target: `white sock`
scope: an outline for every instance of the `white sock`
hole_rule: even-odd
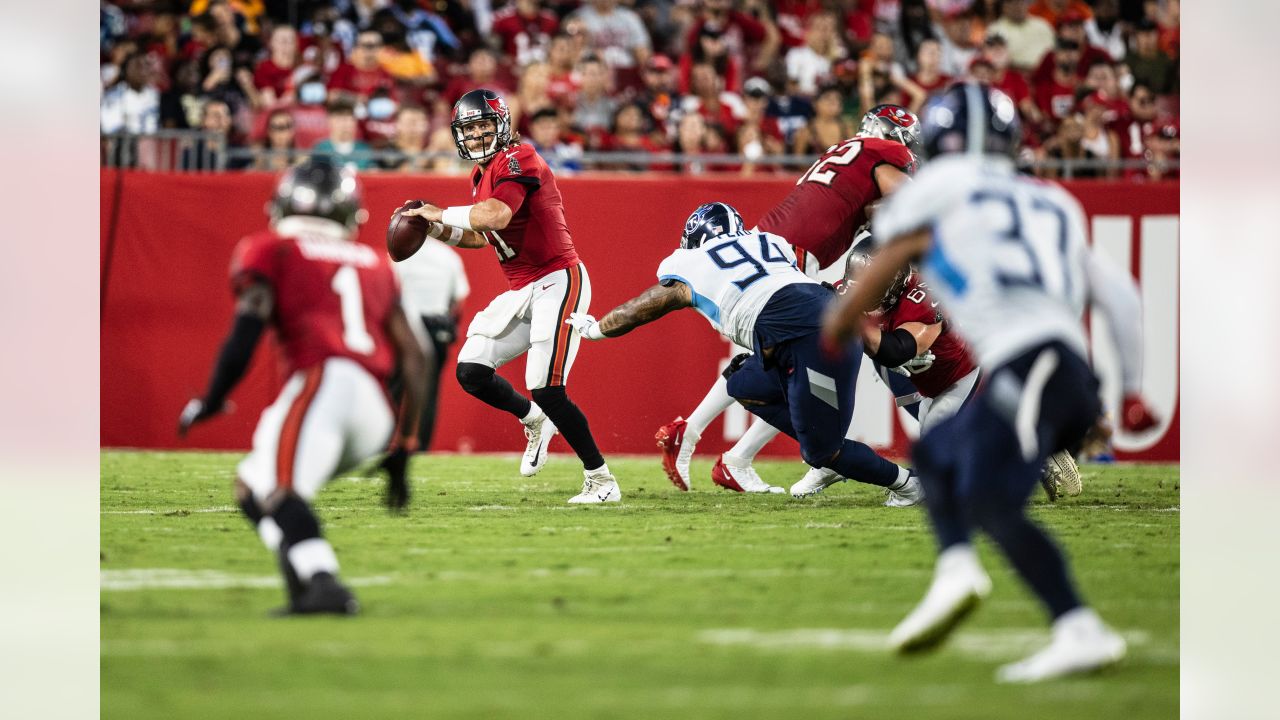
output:
[[[762,448],[778,435],[780,431],[764,421],[758,419],[751,424],[735,446],[727,453],[745,459],[744,465],[749,465]]]
[[[1086,606],[1082,606],[1073,609],[1058,617],[1053,623],[1052,629],[1055,635],[1064,632],[1069,632],[1074,628],[1095,632],[1104,626],[1101,619],[1092,609]]]
[[[608,476],[610,473],[606,463],[597,468],[592,470],[584,470],[584,474],[589,477],[596,478],[602,476]]]
[[[686,441],[692,437],[695,443],[714,419],[720,415],[736,401],[727,393],[727,380],[721,375],[700,403],[686,419],[687,425],[685,432]]]
[[[527,425],[538,420],[545,415],[542,410],[536,403],[531,401],[531,406],[529,411],[521,420],[521,422]]]
[[[278,552],[283,536],[283,532],[273,518],[269,517],[264,517],[257,523],[257,530],[261,540],[267,548],[273,553]]]
[[[740,468],[750,467],[752,463],[752,458],[745,458],[729,453],[722,454],[722,459],[725,465]]]
[[[339,568],[337,558],[330,544],[324,538],[310,538],[290,547],[288,551],[288,559],[296,574],[302,582],[307,582],[318,572],[326,572],[336,575]]]
[[[892,491],[897,491],[903,489],[906,485],[911,476],[911,475],[908,469],[904,467],[899,467],[897,479],[895,481],[889,488]]]

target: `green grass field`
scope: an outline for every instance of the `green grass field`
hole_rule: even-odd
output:
[[[580,485],[580,466],[557,455],[536,479],[519,478],[516,457],[431,457],[415,459],[413,508],[408,516],[391,516],[381,507],[382,481],[354,475],[332,483],[318,498],[317,508],[364,610],[358,618],[268,618],[283,599],[273,560],[232,506],[229,487],[237,455],[103,452],[101,463],[101,667],[103,716],[117,718],[676,718],[1086,718],[1173,718],[1178,714],[1179,637],[1179,472],[1178,467],[1086,466],[1084,495],[1049,505],[1037,495],[1034,513],[1066,545],[1086,597],[1130,642],[1129,656],[1119,667],[1098,675],[1025,687],[997,686],[993,669],[1039,647],[1049,638],[1043,613],[988,544],[981,549],[996,590],[943,650],[921,659],[899,659],[880,649],[888,631],[922,595],[932,570],[933,546],[920,508],[884,509],[876,488],[841,483],[813,500],[731,494],[709,485],[709,463],[694,463],[696,491],[680,494],[665,480],[656,458],[610,461],[626,495],[618,506],[576,507],[563,503]],[[786,486],[802,473],[799,462],[760,464],[765,479]]]

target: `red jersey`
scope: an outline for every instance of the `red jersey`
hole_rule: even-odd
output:
[[[254,73],[254,84],[257,89],[271,88],[279,98],[293,87],[293,68],[284,68],[276,65],[269,57],[257,64]]]
[[[230,271],[235,291],[256,280],[266,281],[274,290],[275,305],[271,321],[282,349],[286,375],[315,365],[331,357],[345,357],[360,364],[381,382],[389,378],[395,361],[385,330],[387,318],[399,302],[398,286],[386,255],[370,247],[326,233],[288,229],[288,235],[267,231],[244,237],[235,249]]]
[[[513,7],[509,7],[494,14],[491,29],[492,33],[502,38],[504,53],[522,67],[530,61],[544,59],[551,37],[555,35],[559,27],[559,21],[554,13],[548,10],[540,10],[532,17],[524,17]]]
[[[371,70],[361,70],[348,63],[344,63],[337,68],[330,78],[327,86],[330,91],[345,91],[350,92],[362,98],[367,98],[377,90],[385,90],[394,98],[397,90],[395,80],[386,70],[379,66]]]
[[[911,376],[910,380],[921,395],[931,398],[936,397],[973,371],[977,367],[965,342],[945,324],[941,333],[929,349],[937,357],[928,370]],[[943,316],[937,307],[938,303],[929,296],[927,285],[914,273],[908,280],[906,288],[896,304],[880,316],[879,326],[883,333],[893,330],[908,322],[931,324],[943,321]]]
[[[563,201],[551,170],[531,145],[519,142],[496,154],[485,167],[477,166],[472,173],[473,201],[477,203],[490,198],[497,198],[509,207],[514,214],[504,230],[479,233],[495,248],[511,289],[518,289],[553,272],[575,266],[580,263],[564,216]]]
[[[882,196],[873,176],[875,169],[885,163],[908,173],[916,160],[903,144],[877,138],[855,137],[832,147],[796,181],[796,187],[758,222],[758,229],[781,236],[794,245],[814,255],[824,268],[835,262],[852,246],[855,233],[867,221],[866,206]]]

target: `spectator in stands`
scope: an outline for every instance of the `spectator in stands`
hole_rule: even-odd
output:
[[[1171,166],[1171,163],[1177,162],[1180,157],[1180,129],[1177,120],[1170,120],[1159,124],[1156,131],[1146,138],[1147,151],[1146,158],[1148,162],[1147,177],[1153,180],[1170,180],[1179,178],[1179,169]]]
[[[648,115],[653,119],[655,132],[668,137],[674,130],[670,123],[673,109],[677,95],[674,65],[666,55],[656,54],[646,61],[642,74],[643,85],[635,100],[646,108]]]
[[[985,40],[981,56],[991,64],[992,72],[991,85],[1008,95],[1015,103],[1024,121],[1033,125],[1038,125],[1044,122],[1044,117],[1031,95],[1031,89],[1026,79],[1022,74],[1011,68],[1011,56],[1004,38],[997,34],[990,34]]]
[[[151,60],[146,55],[136,52],[123,60],[120,76],[116,82],[104,91],[100,108],[100,126],[103,134],[126,132],[132,134],[152,134],[159,128],[160,94],[153,81],[154,73]]]
[[[1104,51],[1114,60],[1122,60],[1126,54],[1126,38],[1130,32],[1126,24],[1120,18],[1120,10],[1118,0],[1095,0],[1093,7],[1093,17],[1087,20],[1084,25],[1088,42]]]
[[[1085,98],[1102,106],[1103,112],[1103,121],[1109,129],[1117,133],[1122,132],[1128,121],[1129,103],[1120,87],[1115,64],[1098,61],[1088,69],[1082,83],[1080,93],[1091,93]]]
[[[523,67],[533,62],[544,62],[548,60],[548,51],[551,40],[559,30],[559,21],[554,13],[541,7],[539,0],[516,0],[513,4],[497,12],[494,16],[491,32],[501,40],[504,54],[518,66]]]
[[[371,30],[359,32],[348,63],[344,63],[337,68],[329,79],[327,86],[330,100],[337,98],[345,101],[352,106],[367,99],[376,89],[383,89],[395,94],[395,79],[380,65],[379,54],[383,47],[383,40],[378,32]]]
[[[296,30],[290,25],[279,25],[272,30],[268,45],[270,53],[268,57],[259,62],[254,71],[254,84],[261,95],[261,102],[264,107],[271,107],[278,103],[291,103],[295,100],[294,73],[299,63],[298,40]]]
[[[838,37],[835,14],[827,12],[819,12],[808,15],[803,45],[789,50],[786,55],[785,61],[788,78],[794,82],[800,93],[810,95],[816,92],[819,82],[829,79],[833,64],[845,56],[845,50]]]
[[[573,40],[569,35],[561,33],[553,37],[548,48],[548,62],[550,73],[548,84],[548,94],[558,105],[571,106],[576,102],[576,96],[581,83],[576,68],[578,58],[575,52]]]
[[[394,170],[407,173],[427,171],[430,163],[423,154],[426,149],[429,123],[426,112],[422,107],[414,105],[399,107],[394,117],[394,135],[388,156],[378,161],[378,167],[385,170]]]
[[[1081,0],[1037,0],[1029,9],[1030,14],[1042,18],[1052,25],[1056,25],[1064,14],[1072,13],[1080,16],[1082,21],[1093,16],[1093,12],[1089,5]]]
[[[644,105],[638,102],[633,101],[622,104],[615,112],[609,134],[604,137],[601,150],[609,152],[634,152],[657,153],[666,151],[666,144],[655,139],[652,129],[653,122]],[[628,169],[640,171],[647,169],[645,164],[623,165],[610,165],[608,169]]]
[[[672,150],[686,158],[676,169],[680,172],[691,174],[701,174],[712,168],[696,157],[710,153],[720,144],[707,124],[703,116],[695,112],[686,112],[680,117]]]
[[[173,129],[189,129],[199,125],[200,110],[203,102],[200,86],[201,82],[199,64],[197,60],[183,60],[178,62],[173,75],[173,81],[168,90],[161,94],[159,110],[160,123],[162,127]]]
[[[814,117],[803,127],[796,132],[792,144],[792,153],[800,155],[813,155],[852,136],[857,128],[842,115],[842,99],[838,86],[829,85],[821,88],[814,100]]]
[[[933,35],[940,42],[941,58],[940,65],[942,72],[955,76],[965,73],[973,59],[978,53],[983,30],[973,14],[964,10],[954,10],[937,14],[938,20],[933,25]]]
[[[375,13],[375,28],[383,32],[382,18],[388,18],[404,30],[407,45],[428,64],[436,65],[441,57],[453,57],[465,44],[459,36],[468,34],[472,29],[462,24],[453,24],[443,16],[429,10],[426,6],[437,7],[444,4],[446,13],[456,8],[460,3],[424,3],[417,0],[395,0]],[[390,45],[390,38],[383,38]]]
[[[314,152],[332,155],[340,161],[353,165],[361,171],[372,167],[371,150],[369,145],[358,138],[358,126],[354,113],[354,105],[348,100],[338,99],[329,101],[328,110],[329,136],[312,147]]]
[[[189,170],[213,170],[220,166],[229,169],[243,169],[251,165],[246,157],[229,158],[227,149],[240,145],[239,139],[234,127],[231,108],[226,102],[218,99],[208,99],[202,107],[200,128],[206,134],[193,144],[183,146],[178,158],[179,167]]]
[[[404,90],[412,89],[414,98],[421,94],[422,89],[435,83],[437,75],[435,67],[425,54],[411,46],[405,25],[390,11],[379,12],[376,26],[383,40],[384,45],[378,56],[380,66],[389,73]]]
[[[1055,50],[1047,59],[1051,60],[1051,71],[1047,78],[1041,77],[1034,82],[1033,91],[1036,103],[1049,125],[1045,130],[1052,130],[1052,125],[1066,118],[1071,114],[1076,103],[1075,94],[1079,79],[1076,73],[1081,53],[1079,43],[1069,39],[1061,38],[1057,40]]]
[[[217,43],[231,51],[235,70],[245,70],[251,74],[258,55],[263,47],[256,34],[256,24],[250,32],[243,32],[240,26],[242,15],[226,0],[214,0],[209,3],[207,12],[214,20],[216,24],[215,30]],[[196,13],[196,5],[191,10]]]
[[[776,84],[764,78],[752,78],[752,86],[765,90],[770,96],[766,112],[767,116],[774,119],[783,135],[787,148],[791,146],[796,132],[807,124],[814,115],[812,103],[808,97],[793,94],[789,92],[776,92]],[[835,75],[842,94],[848,96],[856,96],[856,61],[847,58],[835,67]]]
[[[529,123],[530,132],[529,140],[555,174],[578,172],[582,169],[582,161],[583,149],[581,145],[564,141],[562,122],[556,109],[544,108],[532,114]]]
[[[1057,28],[1057,40],[1068,40],[1077,44],[1081,52],[1074,72],[1078,79],[1082,79],[1090,67],[1099,62],[1111,63],[1111,58],[1101,49],[1091,46],[1088,42],[1084,26],[1085,17],[1074,10],[1068,10],[1059,17]],[[1054,61],[1052,54],[1047,54],[1032,75],[1032,82],[1043,80],[1052,74]]]
[[[472,51],[468,59],[466,72],[453,77],[443,92],[443,98],[450,107],[465,93],[478,88],[487,88],[507,97],[513,94],[512,89],[506,82],[499,78],[499,67],[496,55],[489,48],[481,47]]]
[[[842,32],[844,40],[852,56],[859,56],[866,50],[875,31],[875,17],[871,6],[864,2],[841,3],[846,9],[842,18]],[[781,22],[781,14],[778,21]]]
[[[731,89],[737,88],[742,80],[742,66],[740,58],[730,54],[724,29],[704,26],[699,32],[695,42],[681,57],[681,67],[683,71],[701,63],[709,64],[724,81],[724,87]],[[686,71],[682,76],[681,91],[687,93],[689,89],[689,75]]]
[[[335,34],[334,22],[337,18],[335,7],[328,5],[319,5],[314,12],[312,21],[303,27],[301,42],[302,49],[301,53],[302,63],[314,68],[324,78],[331,76],[342,65],[345,55],[342,43]]]
[[[610,69],[601,58],[592,55],[585,58],[580,64],[580,75],[582,82],[574,109],[574,125],[580,130],[596,139],[609,128],[617,103],[610,94]],[[596,142],[589,142],[593,147]]]
[[[651,53],[650,37],[639,16],[630,8],[619,6],[616,0],[589,0],[572,16],[583,23],[592,51],[601,57],[608,66],[619,68],[629,68],[642,65]]]
[[[883,102],[895,102],[903,92],[909,97],[911,106],[918,107],[923,103],[926,97],[925,91],[908,77],[900,64],[895,59],[894,40],[888,35],[878,32],[872,39],[870,46],[859,62],[859,95],[862,109],[865,110]]]
[[[755,2],[746,3],[758,14],[754,15],[733,8],[733,0],[703,0],[701,11],[686,35],[686,47],[692,47],[706,28],[723,37],[730,55],[738,67],[746,67],[756,72],[765,72],[772,63],[777,55],[781,40],[780,33],[768,13],[768,8],[765,3]],[[681,57],[681,87],[687,87],[690,82],[690,74],[695,58]],[[734,84],[726,84],[727,88],[735,91],[742,78],[725,78]],[[748,65],[743,61],[749,57],[753,61]]]
[[[910,76],[911,81],[921,88],[927,97],[948,87],[952,80],[951,76],[944,74],[941,70],[941,46],[937,39],[929,38],[921,41],[916,54],[916,72]],[[908,93],[902,93],[897,104],[906,106],[914,112],[919,112],[920,105],[912,105],[914,98]]]
[[[1153,21],[1145,18],[1136,25],[1133,37],[1133,52],[1127,56],[1126,61],[1136,83],[1146,84],[1156,95],[1166,95],[1177,91],[1178,81],[1178,63],[1159,48],[1159,26]]]
[[[1038,66],[1041,60],[1054,46],[1055,36],[1053,24],[1040,17],[1028,14],[1029,0],[1004,0],[1001,18],[987,27],[987,34],[997,34],[1005,39],[1009,50],[1011,65],[1016,69],[1024,72],[1032,70]]]
[[[265,3],[261,0],[193,0],[190,4],[189,13],[194,16],[213,11],[220,6],[224,9],[228,10],[232,17],[236,19],[237,26],[243,22],[244,29],[251,33],[257,33],[259,29],[259,19],[266,9]]]
[[[1118,133],[1121,146],[1121,154],[1124,159],[1133,160],[1145,158],[1146,149],[1145,139],[1157,131],[1156,123],[1158,114],[1155,94],[1152,87],[1138,80],[1131,89],[1129,100],[1129,112],[1125,125]],[[1137,171],[1126,171],[1126,177],[1130,177]]]
[[[395,118],[400,106],[399,102],[388,90],[379,88],[364,103],[364,116],[358,119],[358,136],[376,150],[392,144],[397,131]]]
[[[205,96],[215,98],[227,103],[234,115],[260,104],[259,94],[254,86],[252,74],[245,67],[235,68],[231,51],[225,46],[215,46],[202,58],[202,70],[203,80],[201,86],[202,92]]]
[[[1120,155],[1119,141],[1115,133],[1107,127],[1105,116],[1107,108],[1106,104],[1097,98],[1097,93],[1083,98],[1079,105],[1082,128],[1081,146],[1093,156],[1113,161],[1118,160]],[[1097,176],[1113,177],[1117,174],[1114,167],[1100,172]]]
[[[1041,158],[1054,161],[1096,161],[1101,158],[1084,144],[1084,119],[1078,115],[1069,115],[1061,121],[1055,133],[1043,144],[1040,154]],[[1040,177],[1057,178],[1067,174],[1056,165],[1047,165],[1037,169]],[[1069,171],[1070,177],[1095,177],[1099,171],[1095,168],[1072,166]]]
[[[291,165],[297,150],[295,124],[290,112],[283,108],[270,111],[266,126],[266,142],[258,145],[253,168],[262,171],[281,172]]]
[[[525,67],[519,80],[517,93],[507,99],[513,126],[523,132],[528,132],[527,124],[532,115],[539,110],[547,108],[559,109],[548,93],[550,78],[550,70],[548,64],[541,62],[533,62]]]
[[[741,168],[744,175],[755,174],[758,169],[754,162],[764,155],[779,155],[787,153],[785,138],[776,118],[768,116],[771,88],[767,81],[762,78],[755,77],[749,79],[744,85],[744,101],[746,108],[746,115],[737,133],[735,149],[749,161]]]
[[[721,77],[717,75],[712,65],[701,62],[693,67],[691,73],[690,93],[682,98],[680,109],[683,114],[695,113],[702,115],[707,124],[714,129],[732,137],[736,134],[737,127],[746,116],[746,108],[740,96],[724,89]]]

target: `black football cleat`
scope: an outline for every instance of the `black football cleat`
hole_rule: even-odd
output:
[[[312,577],[303,594],[295,601],[291,603],[290,609],[293,614],[325,614],[356,615],[359,610],[359,603],[349,589],[339,582],[335,576],[326,572],[319,572]]]

